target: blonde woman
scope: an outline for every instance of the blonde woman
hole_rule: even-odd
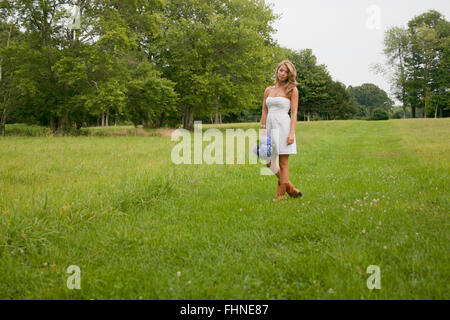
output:
[[[289,168],[288,163],[289,155],[297,153],[296,147],[295,130],[297,117],[298,99],[298,94],[296,78],[296,70],[294,66],[290,61],[284,60],[278,64],[275,73],[275,86],[265,88],[261,122],[261,127],[271,138],[273,145],[271,158],[268,160],[267,165],[278,178],[278,186],[274,201],[285,199],[286,192],[292,197],[301,197],[302,193],[297,189],[293,185],[289,180]],[[278,156],[279,166],[275,163]],[[291,116],[287,113],[291,110]]]

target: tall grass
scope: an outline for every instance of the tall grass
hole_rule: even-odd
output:
[[[144,128],[141,126],[137,127],[131,126],[110,126],[106,127],[92,127],[77,129],[73,128],[64,135],[71,136],[142,136],[146,137],[155,136],[161,136],[157,129],[149,128]],[[31,136],[35,137],[42,136],[48,136],[52,135],[50,128],[44,126],[20,124],[7,124],[5,128],[5,136]]]

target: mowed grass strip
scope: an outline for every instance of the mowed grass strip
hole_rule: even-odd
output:
[[[298,122],[296,129],[298,154],[290,157],[290,179],[305,195],[301,198],[272,203],[276,188],[276,177],[260,175],[261,164],[225,165],[176,165],[171,162],[171,150],[178,143],[163,137],[47,137],[38,138],[10,137],[0,139],[0,298],[5,299],[426,299],[449,299],[449,200],[447,191],[450,153],[449,147],[450,121],[446,119],[415,120]],[[381,273],[381,290],[368,290],[366,269],[370,265],[379,265]],[[81,268],[81,290],[69,290],[66,285],[70,264]],[[242,128],[257,128],[257,124],[245,124]]]

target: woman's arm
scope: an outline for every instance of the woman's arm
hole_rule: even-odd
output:
[[[266,98],[268,97],[270,89],[270,87],[269,87],[265,89],[263,102],[262,107],[262,113],[261,122],[261,126],[265,126],[263,127],[265,128],[267,118],[268,110],[266,103]]]
[[[295,131],[296,124],[297,120],[298,98],[298,91],[296,87],[293,90],[291,97],[291,119],[290,130],[287,143],[288,145],[294,143]]]

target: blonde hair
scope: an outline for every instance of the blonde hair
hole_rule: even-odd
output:
[[[285,90],[287,97],[291,97],[293,89],[297,86],[296,75],[297,74],[295,66],[289,61],[287,60],[283,60],[283,61],[279,63],[275,71],[275,79],[274,84],[280,86],[287,84],[285,88]],[[279,70],[282,65],[286,66],[288,70],[288,76],[286,81],[284,82],[280,82],[277,75]]]

